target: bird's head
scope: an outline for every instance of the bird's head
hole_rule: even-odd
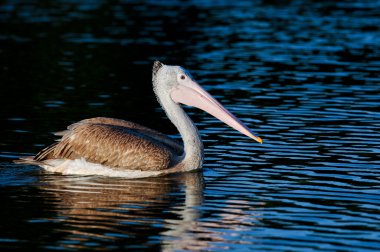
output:
[[[154,89],[157,95],[161,95],[170,100],[176,103],[196,107],[212,115],[228,125],[249,137],[261,143],[262,143],[262,139],[254,134],[252,132],[249,128],[230,112],[225,108],[214,98],[198,84],[197,84],[188,71],[179,66],[173,66],[165,65],[159,61],[155,61],[153,67],[153,83]]]

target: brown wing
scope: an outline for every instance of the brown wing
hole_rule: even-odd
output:
[[[141,134],[146,135],[158,141],[168,147],[172,151],[179,155],[183,154],[183,148],[182,144],[171,138],[159,132],[149,128],[136,123],[119,119],[102,117],[98,117],[92,118],[82,120],[69,126],[68,125],[68,130],[61,132],[55,134],[62,136],[77,126],[81,124],[87,123],[94,124],[102,124],[120,126],[125,127],[129,129],[132,129],[137,132]]]
[[[161,170],[166,169],[174,165],[176,157],[175,153],[172,153],[168,147],[148,135],[142,133],[137,130],[121,126],[105,124],[87,123],[82,122],[72,125],[60,141],[39,152],[34,159],[40,161],[51,159],[72,159],[83,158],[92,163],[97,163],[111,167],[118,168],[140,170]]]

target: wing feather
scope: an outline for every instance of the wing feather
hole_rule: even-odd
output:
[[[84,158],[90,162],[102,164],[113,168],[143,170],[162,170],[171,167],[176,161],[176,157],[168,146],[162,143],[154,137],[152,137],[153,133],[145,133],[154,131],[147,128],[143,129],[130,122],[124,121],[121,127],[122,123],[113,121],[113,125],[105,123],[93,123],[104,121],[99,119],[95,120],[88,119],[69,126],[61,140],[46,148],[36,155],[35,160],[40,161],[51,159],[71,159]],[[134,127],[128,129],[127,125]]]
[[[173,151],[178,155],[181,155],[183,152],[183,145],[175,140],[157,131],[141,125],[136,123],[124,120],[112,118],[102,117],[91,118],[82,120],[76,123],[72,124],[68,126],[66,131],[57,132],[56,135],[61,135],[62,136],[66,134],[73,129],[79,125],[86,124],[101,124],[119,126],[134,130],[135,131],[154,139],[165,145]]]

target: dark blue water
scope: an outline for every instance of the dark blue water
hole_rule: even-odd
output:
[[[169,251],[197,250],[208,251],[380,251],[380,1],[166,1],[4,1],[0,5],[0,249],[77,250],[147,249]],[[82,119],[97,116],[107,116],[131,120],[175,136],[176,131],[157,104],[151,86],[151,65],[155,59],[186,67],[202,85],[263,138],[264,144],[258,144],[197,109],[186,109],[200,129],[205,146],[205,163],[202,172],[147,179],[133,180],[98,177],[64,176],[46,172],[37,167],[13,164],[12,159],[34,154],[55,140],[51,132],[62,130],[69,124]]]

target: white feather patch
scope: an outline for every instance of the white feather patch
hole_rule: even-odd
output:
[[[125,170],[115,169],[105,166],[88,162],[82,158],[81,159],[69,160],[56,159],[47,161],[48,165],[41,165],[41,167],[48,171],[53,172],[61,173],[65,175],[98,175],[112,177],[120,177],[133,179],[135,178],[139,178],[154,177],[162,175],[165,172],[159,171],[152,171],[130,170]]]

